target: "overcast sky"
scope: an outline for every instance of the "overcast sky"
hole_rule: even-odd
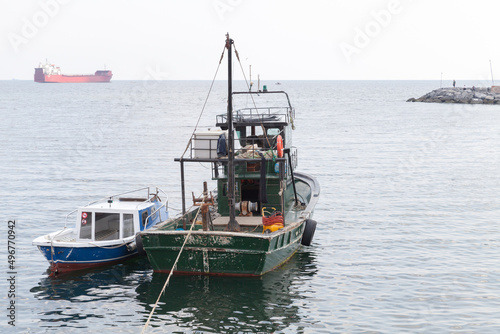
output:
[[[180,80],[212,78],[224,45],[225,33],[229,32],[235,43],[245,69],[252,64],[252,72],[266,78],[279,80],[296,79],[325,80],[394,79],[454,79],[490,80],[490,59],[493,66],[493,76],[500,78],[499,8],[500,2],[481,0],[204,0],[140,0],[44,0],[28,1],[0,0],[1,53],[0,80],[20,79],[33,80],[34,67],[46,59],[59,66],[64,74],[91,73],[106,66],[114,72],[114,80],[145,79]]]

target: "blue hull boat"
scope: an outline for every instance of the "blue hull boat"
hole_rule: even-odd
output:
[[[61,230],[36,238],[33,242],[48,261],[53,274],[60,274],[65,272],[90,268],[120,262],[138,254],[144,254],[139,233],[148,229],[163,221],[168,220],[168,199],[166,195],[161,189],[157,188],[155,193],[150,193],[150,188],[143,188],[130,192],[114,195],[79,208],[67,215],[66,222],[70,216],[76,215],[76,227],[65,227]],[[147,192],[147,197],[130,197],[130,195],[141,191]],[[161,200],[159,194],[161,192],[166,201]]]

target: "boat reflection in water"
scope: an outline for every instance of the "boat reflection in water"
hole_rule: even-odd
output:
[[[39,283],[29,290],[37,300],[46,300],[46,303],[37,303],[37,308],[31,311],[37,314],[39,318],[38,327],[63,333],[97,332],[101,329],[106,329],[106,332],[117,332],[109,329],[113,327],[122,326],[127,329],[119,332],[139,332],[142,325],[139,316],[143,308],[137,302],[135,298],[135,290],[140,283],[151,280],[152,269],[146,258],[136,257],[125,262],[105,267],[100,267],[84,272],[72,272],[59,276],[47,276],[41,279]]]
[[[301,292],[311,276],[315,275],[317,269],[310,253],[300,251],[287,263],[281,267],[261,277],[201,276],[180,275],[172,277],[169,284],[160,300],[159,304],[151,321],[151,327],[158,327],[168,332],[178,331],[180,327],[195,331],[215,333],[230,332],[252,332],[267,333],[285,329],[292,324],[300,327],[302,313],[300,310],[306,297]],[[151,281],[141,284],[137,289],[137,297],[144,305],[146,313],[144,320],[145,321],[157,299],[168,275],[164,273],[154,272]]]
[[[123,263],[107,266],[109,267],[100,267],[84,272],[71,272],[61,276],[47,276],[41,279],[38,285],[29,290],[37,299],[46,300],[63,300],[71,302],[81,302],[84,298],[87,302],[93,299],[102,299],[110,288],[135,289],[140,282],[150,280],[151,267],[146,258],[133,258]],[[107,297],[111,298],[116,296],[116,289],[114,293],[110,293]],[[51,270],[47,269],[47,274]]]
[[[185,328],[188,332],[199,330],[203,332],[273,332],[289,328],[300,329],[304,313],[304,305],[310,304],[308,291],[314,290],[308,286],[309,279],[317,273],[317,267],[313,252],[299,251],[290,261],[279,268],[261,277],[181,276],[174,276],[161,299],[150,324],[149,331],[155,332],[155,328],[165,332],[175,332]],[[145,258],[135,258],[126,262],[103,268],[97,268],[84,273],[76,272],[56,277],[45,276],[30,291],[36,299],[48,301],[41,308],[34,310],[40,317],[39,326],[48,329],[60,330],[62,326],[70,331],[74,330],[106,328],[124,326],[126,332],[140,332],[156,301],[166,279],[167,275],[162,273],[153,273],[150,265]]]

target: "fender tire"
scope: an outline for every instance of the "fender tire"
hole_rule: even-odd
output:
[[[137,233],[135,238],[136,242],[137,249],[139,257],[140,256],[145,256],[146,254],[146,253],[143,246],[142,238],[140,234],[141,233]]]
[[[310,246],[313,239],[316,228],[317,222],[311,219],[307,219],[305,223],[305,225],[302,237],[301,244],[305,246]]]

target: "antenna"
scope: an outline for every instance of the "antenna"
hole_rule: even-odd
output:
[[[252,89],[253,84],[251,76],[252,74],[251,69],[252,65],[249,65],[249,80],[250,82],[249,87],[250,85],[249,91],[253,90]]]
[[[494,81],[493,76],[492,65],[491,60],[489,60],[490,64],[490,69],[492,82],[492,86],[494,86]]]

